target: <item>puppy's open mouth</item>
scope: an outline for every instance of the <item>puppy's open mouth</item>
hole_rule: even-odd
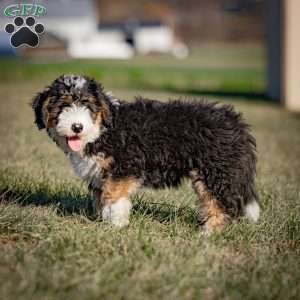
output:
[[[75,136],[71,137],[67,137],[67,143],[70,148],[72,151],[77,152],[81,150],[82,145],[82,141],[79,136]]]

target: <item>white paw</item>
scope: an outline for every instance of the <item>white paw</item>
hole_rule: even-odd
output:
[[[258,201],[253,200],[253,201],[247,204],[245,208],[245,214],[249,220],[256,223],[258,221],[260,213],[260,208],[258,203],[256,202]]]
[[[200,236],[204,237],[208,237],[212,235],[213,233],[213,232],[206,223],[202,226],[200,233]]]
[[[105,205],[103,208],[102,212],[102,216],[103,220],[109,222],[118,227],[123,227],[128,225],[129,223],[129,219],[131,206],[131,202],[126,198],[120,198],[117,202]]]

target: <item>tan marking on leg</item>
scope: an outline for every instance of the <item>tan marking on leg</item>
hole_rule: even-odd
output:
[[[107,221],[118,227],[122,227],[129,224],[129,219],[131,207],[131,203],[129,199],[129,195],[137,189],[140,185],[140,181],[134,178],[126,178],[118,180],[114,180],[110,178],[108,178],[103,187],[102,203],[103,207],[102,212],[102,217],[104,221]]]
[[[205,234],[209,235],[216,232],[221,232],[229,222],[229,217],[225,213],[218,201],[208,190],[205,184],[201,181],[197,172],[191,172],[191,177],[193,181],[193,186],[195,190],[198,195],[200,202],[200,216],[206,220],[204,226]]]
[[[103,199],[105,202],[109,202],[113,203],[117,201],[118,199],[123,198],[128,198],[130,194],[137,190],[140,185],[141,185],[140,181],[132,177],[128,177],[130,178],[127,178],[116,180],[109,178],[107,180],[104,184],[103,191]]]
[[[216,200],[211,200],[206,209],[208,217],[208,219],[205,224],[205,230],[208,235],[212,233],[221,232],[222,232],[226,225],[228,224],[229,220],[228,216],[227,216],[217,203]]]

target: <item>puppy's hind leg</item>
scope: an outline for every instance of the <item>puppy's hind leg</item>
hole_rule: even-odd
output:
[[[230,220],[229,216],[227,215],[222,207],[221,203],[213,196],[204,183],[200,176],[198,171],[195,170],[190,173],[190,176],[192,180],[192,184],[194,189],[197,194],[199,199],[200,209],[200,218],[204,223],[203,228],[203,232],[205,235],[209,235],[223,231],[223,230],[229,222]]]

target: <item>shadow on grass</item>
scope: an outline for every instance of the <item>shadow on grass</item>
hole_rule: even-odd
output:
[[[86,191],[71,183],[52,184],[47,181],[36,182],[27,177],[18,178],[12,175],[5,175],[0,171],[0,203],[15,203],[22,206],[34,205],[35,206],[51,206],[55,208],[57,213],[61,216],[74,215],[83,215],[91,220],[99,219],[94,213],[90,196]],[[148,216],[162,223],[166,223],[173,222],[177,220],[184,222],[190,225],[197,226],[199,223],[197,215],[195,211],[187,206],[179,207],[168,204],[151,202],[151,199],[145,200],[143,196],[136,195],[133,200],[133,215],[144,216]]]
[[[1,182],[0,189],[0,202],[13,203],[23,206],[33,205],[36,206],[54,206],[58,214],[64,216],[64,215],[81,214],[93,219],[91,203],[89,195],[80,192],[78,188],[73,190],[71,186],[67,186],[63,190],[63,186],[59,186],[55,189],[54,187],[50,187],[48,183],[44,182],[34,183],[22,181],[16,184],[13,184],[5,182]]]
[[[202,223],[199,219],[198,215],[195,210],[187,206],[177,206],[165,203],[151,202],[151,199],[145,200],[143,196],[137,195],[133,202],[133,214],[144,216],[148,216],[162,223],[172,223],[177,220],[193,226],[198,226]]]

